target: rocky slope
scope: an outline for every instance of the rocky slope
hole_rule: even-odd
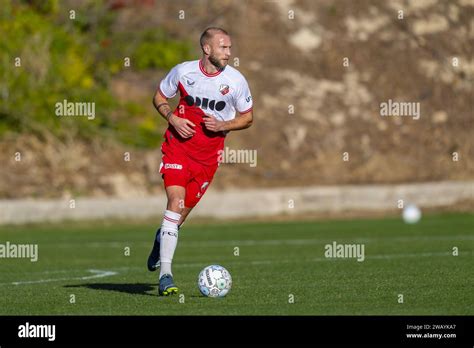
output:
[[[401,1],[338,0],[232,1],[190,1],[123,1],[123,5],[111,10],[118,12],[116,30],[132,30],[137,27],[163,27],[172,37],[196,41],[196,57],[199,57],[198,39],[202,30],[209,25],[225,26],[232,35],[234,64],[247,77],[253,93],[255,123],[249,130],[229,134],[227,142],[228,148],[257,150],[258,160],[256,168],[246,164],[222,164],[213,185],[220,188],[362,183],[389,183],[473,179],[473,91],[474,61],[472,57],[474,33],[474,0],[441,1],[433,0]],[[124,196],[152,194],[161,190],[162,183],[157,171],[160,160],[160,150],[140,150],[104,142],[82,143],[73,138],[60,142],[53,138],[36,139],[26,134],[18,138],[3,139],[0,143],[0,197],[41,197],[79,195],[111,195]],[[153,113],[151,98],[158,82],[166,72],[153,70],[140,73],[130,70],[116,76],[111,87],[117,98],[141,101]],[[419,103],[419,120],[412,116],[381,117],[381,103],[389,101]],[[21,152],[22,161],[15,160],[15,152]],[[163,120],[157,116],[157,127],[163,127]]]

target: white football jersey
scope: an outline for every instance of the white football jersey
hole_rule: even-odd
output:
[[[195,60],[176,65],[161,82],[159,88],[161,95],[167,98],[173,98],[179,90],[181,99],[180,105],[191,108],[198,107],[205,113],[210,114],[223,121],[235,119],[236,111],[243,114],[252,110],[253,102],[247,81],[239,71],[228,65],[224,69],[213,74],[210,74],[205,71],[201,60]]]

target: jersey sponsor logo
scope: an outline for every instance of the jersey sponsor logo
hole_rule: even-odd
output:
[[[180,170],[182,169],[182,165],[178,164],[170,164],[168,163],[164,165],[165,169],[176,169]]]
[[[248,104],[252,99],[252,98],[253,97],[249,96],[245,99]]]
[[[220,85],[220,86],[219,90],[222,95],[226,95],[229,91],[229,86],[227,85]]]
[[[199,107],[203,109],[207,109],[219,111],[223,110],[226,106],[226,102],[222,101],[210,100],[207,98],[194,97],[190,95],[187,95],[184,99],[187,105],[190,106],[194,106]]]

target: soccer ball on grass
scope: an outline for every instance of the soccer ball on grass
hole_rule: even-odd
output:
[[[232,286],[232,279],[230,273],[223,267],[219,265],[211,265],[204,268],[200,273],[198,279],[198,286],[200,291],[204,296],[209,297],[225,297],[230,290]]]

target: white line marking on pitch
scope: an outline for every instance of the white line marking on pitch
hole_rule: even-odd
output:
[[[59,281],[74,280],[86,280],[106,277],[111,276],[118,274],[118,272],[89,269],[89,270],[86,271],[94,274],[93,275],[80,277],[58,278],[48,279],[44,279],[29,281],[22,281],[7,283],[1,283],[1,285],[7,284],[16,285],[28,284],[43,283]]]
[[[417,253],[405,254],[391,254],[369,255],[365,255],[365,259],[389,259],[402,258],[419,257],[423,257],[446,256],[452,256],[452,252],[435,252],[431,253],[421,253],[415,254]],[[337,259],[332,258],[316,258],[311,261],[333,261]],[[343,261],[344,260],[353,260],[353,258],[342,258]],[[340,258],[336,260],[341,260]]]
[[[205,247],[232,246],[236,245],[245,246],[258,246],[267,245],[265,246],[294,245],[325,244],[334,239],[334,238],[316,239],[274,239],[254,240],[200,241],[187,241],[184,243],[180,244],[180,248],[187,247]],[[376,238],[364,237],[357,237],[352,239],[348,238],[341,238],[341,240],[350,240],[357,243],[384,242],[388,241],[393,242],[393,241],[434,240],[450,240],[455,241],[474,240],[474,236],[470,235],[447,236],[443,235],[431,236],[426,235],[422,236],[418,236],[413,236],[396,237],[386,236],[380,236]],[[111,247],[123,247],[126,243],[119,241],[107,241],[105,242],[93,242],[81,243],[82,247],[98,248]],[[77,248],[78,243],[59,243],[55,244],[52,244],[51,247],[72,247]],[[133,242],[133,244],[137,246],[144,246],[148,247],[150,243],[143,241]]]
[[[92,269],[86,271],[95,274],[90,276],[65,278],[43,279],[32,281],[24,281],[5,283],[0,283],[0,285],[16,285],[40,283],[71,280],[86,280],[90,279],[101,278],[118,274],[118,271],[124,271],[136,269],[144,269],[144,267],[120,267],[116,268],[112,268],[117,271],[92,270]],[[452,252],[427,252],[423,253],[390,254],[365,255],[365,259],[389,259],[402,258],[423,257],[446,256],[452,256]],[[233,265],[242,264],[262,265],[267,264],[289,263],[302,260],[270,260],[243,261],[245,262],[237,261],[227,261],[224,263]],[[176,263],[174,267],[182,268],[191,267],[203,267],[207,262],[201,262],[199,263]],[[330,261],[334,262],[336,259],[335,259],[321,257],[308,260],[303,260],[304,261],[319,262]],[[462,252],[458,257],[461,256],[473,255],[473,252]],[[337,259],[338,260],[353,260],[350,258],[345,259]],[[59,270],[51,272],[64,272]],[[47,271],[39,273],[47,273]]]
[[[391,254],[366,255],[364,259],[391,259],[400,258],[423,257],[446,256],[452,256],[451,252],[427,252],[423,253]],[[241,261],[232,261],[226,262],[229,264],[247,264],[258,265],[280,263],[289,263],[294,262],[299,260],[283,260],[262,260],[239,262]],[[321,257],[317,258],[314,258],[310,260],[302,260],[305,261],[319,262],[328,261],[335,261],[336,259]],[[201,266],[205,263],[192,263],[188,264],[175,264],[174,267],[188,267]],[[472,255],[472,252],[463,252],[462,255]],[[352,258],[342,259],[343,260],[353,260]]]

